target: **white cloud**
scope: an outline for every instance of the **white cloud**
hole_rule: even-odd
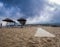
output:
[[[59,16],[55,15],[55,14],[57,14],[58,12],[60,12],[60,6],[59,6],[60,1],[58,0],[55,1],[55,0],[50,0],[46,2],[46,4],[44,4],[45,5],[44,9],[40,12],[40,15],[37,15],[34,17],[33,18],[29,18],[27,19],[27,24],[34,24],[35,23],[36,24],[36,23],[53,23],[56,20],[56,21],[60,21],[58,19]],[[52,2],[52,3],[49,3],[49,2]],[[54,19],[54,18],[57,18],[57,19]],[[53,19],[53,22],[52,22]],[[55,3],[57,3],[55,4]],[[58,4],[56,5],[56,4]],[[39,13],[39,12],[38,12]]]
[[[2,8],[4,6],[3,3],[0,2],[0,8]]]
[[[48,5],[47,4],[41,12],[40,15],[36,15],[36,16],[32,18],[28,18],[27,20],[27,24],[31,24],[42,23],[47,23],[51,21],[53,17],[53,14],[56,8],[54,7],[52,7]]]
[[[5,7],[4,5],[0,10],[1,14],[0,15],[0,19],[3,19],[3,17],[6,18],[16,19],[22,17],[23,16],[25,16],[21,13],[20,8],[16,7],[6,8]]]
[[[47,0],[50,2],[48,3],[56,4],[60,5],[60,0]]]

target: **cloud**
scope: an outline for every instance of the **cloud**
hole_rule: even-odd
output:
[[[60,5],[60,0],[48,0],[49,3],[56,4]]]
[[[3,6],[3,3],[0,2],[0,8],[4,7]]]
[[[45,1],[41,0],[6,0],[8,1],[4,0],[1,0],[1,3],[2,1],[5,5],[5,7],[16,7],[20,8],[20,12],[23,13],[25,18],[32,17],[35,15],[39,14],[38,11],[41,11],[44,6]],[[42,6],[42,7],[41,8],[41,6]]]
[[[51,4],[55,9],[54,14],[53,12],[52,22],[55,23],[60,23],[59,19],[60,21],[60,12],[59,14],[60,10],[60,0],[50,0],[48,1],[50,5]]]
[[[52,18],[52,14],[49,14],[48,11],[43,11],[43,13],[42,11],[38,17],[38,15],[32,18],[31,17],[27,19],[27,24],[35,24],[42,23],[46,23],[50,22],[51,18]]]
[[[52,23],[52,22],[57,22],[58,21],[59,22],[60,18],[59,18],[60,16],[59,15],[60,15],[59,11],[60,12],[60,3],[59,3],[59,0],[8,0],[6,1],[6,0],[0,0],[0,19],[4,19],[5,18],[8,17],[8,18],[17,19],[21,17],[23,17],[27,19],[27,24],[38,24],[38,23]],[[5,17],[3,18],[3,17]]]
[[[48,6],[50,5],[45,4],[45,5],[44,9],[40,12],[40,14],[35,16],[36,17],[26,19],[28,20],[27,23],[28,24],[34,24],[38,23],[36,24],[41,23],[50,23],[53,17],[54,12],[56,8],[54,7]],[[39,13],[39,11],[37,12]]]
[[[53,4],[50,3],[50,0],[48,1],[44,4],[44,8],[40,13],[39,11],[37,12],[41,14],[34,16],[36,17],[26,19],[28,20],[27,23],[28,24],[34,24],[38,23],[36,24],[41,23],[60,23],[59,20],[60,20],[60,16],[58,15],[60,15],[59,11],[60,13],[60,8],[58,2],[60,1],[56,0],[57,1],[55,5],[53,1],[52,2]]]
[[[0,20],[5,19],[3,18],[7,18],[16,19],[21,17],[23,16],[25,16],[21,13],[20,8],[12,6],[13,7],[7,7],[7,9],[1,1],[0,6]]]
[[[6,17],[13,18],[11,19],[15,18],[14,19],[22,17],[29,18],[30,17],[34,17],[35,15],[39,15],[38,10],[40,12],[44,6],[43,5],[45,2],[41,0],[22,0],[24,1],[20,0],[16,0],[18,1],[14,0],[13,1],[11,0],[5,1],[7,0],[3,1],[1,0],[1,1],[3,4],[2,8],[0,10],[0,17],[2,20],[4,16],[4,19]],[[12,2],[11,3],[11,1],[12,1]],[[41,8],[41,6],[42,6],[42,7]]]

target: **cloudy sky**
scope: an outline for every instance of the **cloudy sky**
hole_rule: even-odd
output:
[[[10,18],[14,20],[15,20],[22,17],[27,19],[27,23],[29,24],[33,24],[46,23],[60,23],[60,0],[0,0],[0,20],[4,19],[5,18]]]

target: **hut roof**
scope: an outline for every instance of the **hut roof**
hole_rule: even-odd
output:
[[[5,19],[1,21],[11,22],[15,22],[14,21],[8,18]]]

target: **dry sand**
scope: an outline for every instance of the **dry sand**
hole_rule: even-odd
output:
[[[34,26],[29,27],[31,26],[27,27],[21,28],[0,28],[0,47],[60,47],[59,43],[60,45],[60,27],[51,27],[39,26],[39,27],[44,29],[51,33],[55,34],[57,36],[52,38],[53,37],[34,37],[35,34],[38,27]]]

